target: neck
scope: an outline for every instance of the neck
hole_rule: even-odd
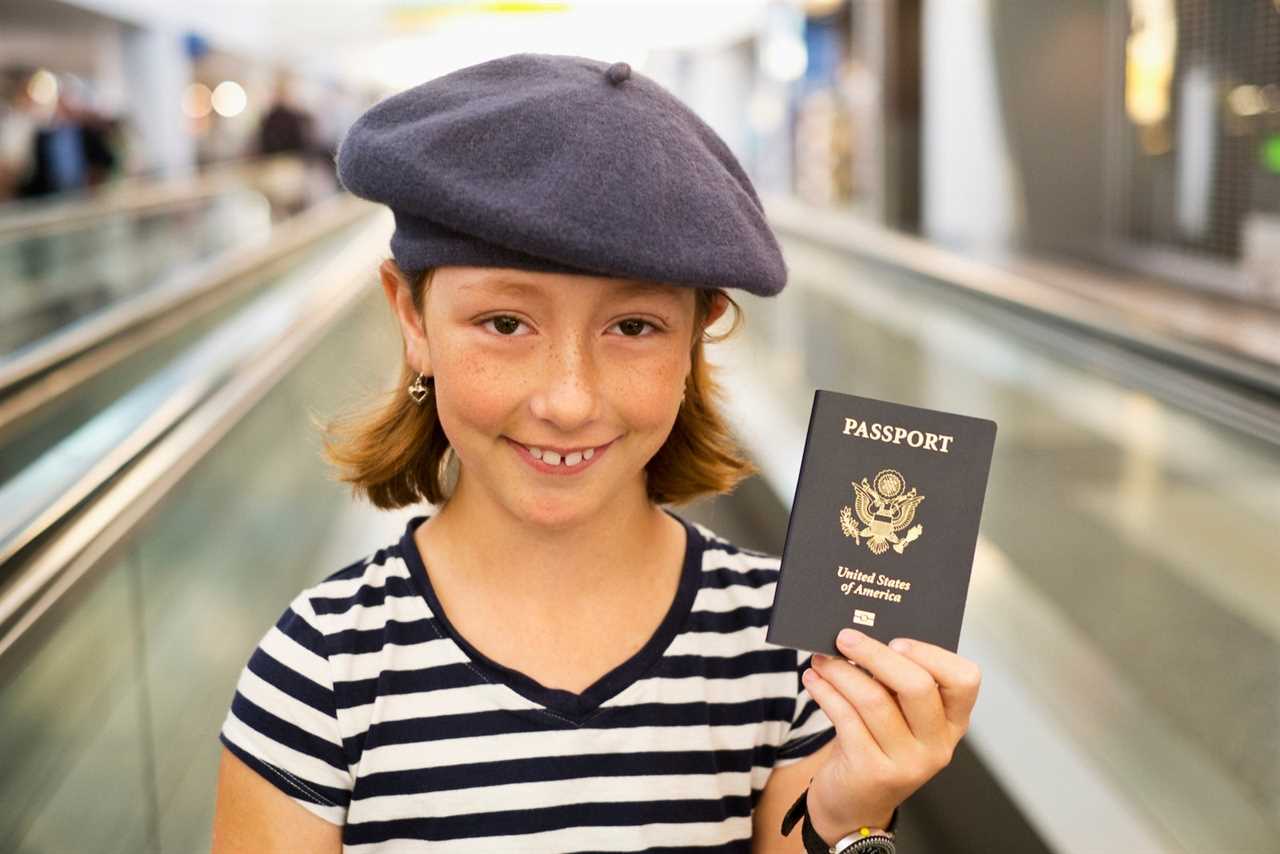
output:
[[[643,483],[603,505],[600,513],[551,528],[517,516],[482,490],[470,490],[461,476],[451,498],[429,521],[420,526],[415,537],[430,567],[435,554],[448,572],[465,574],[467,586],[495,597],[492,601],[519,598],[521,608],[529,612],[563,615],[569,602],[578,607],[594,607],[596,603],[642,595],[667,579],[653,577],[666,568],[662,560],[677,550],[685,535],[678,521],[649,501]]]

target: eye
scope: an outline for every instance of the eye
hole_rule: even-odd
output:
[[[655,331],[649,334],[656,334],[660,329],[656,324],[640,318],[627,318],[613,325],[616,327],[621,327],[625,329],[636,330],[640,327],[646,326],[651,328]],[[648,337],[647,335],[635,334],[628,334],[624,332],[624,337]]]
[[[495,315],[478,322],[482,326],[486,326],[491,323],[495,324],[494,328],[497,333],[506,337],[517,337],[508,333],[513,333],[518,326],[523,325],[523,321],[513,316],[507,315]]]
[[[630,337],[634,338],[647,337],[661,331],[657,324],[640,318],[627,318],[612,325],[623,329],[623,337]],[[491,328],[500,335],[507,337],[517,337],[514,333],[518,327],[524,325],[523,321],[511,315],[495,315],[477,322],[483,327]],[[642,334],[645,327],[649,327],[653,331],[647,334]]]

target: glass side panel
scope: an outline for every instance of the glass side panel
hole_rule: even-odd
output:
[[[152,694],[161,833],[166,851],[195,850],[209,838],[219,746],[216,738],[233,696],[235,681],[255,645],[302,588],[339,569],[321,558],[330,528],[350,505],[349,488],[330,480],[307,414],[332,412],[353,389],[376,387],[386,379],[387,366],[398,366],[398,339],[381,293],[373,294],[187,477],[160,514],[137,538],[145,590],[144,623],[149,641],[147,663]],[[366,358],[370,351],[386,354],[384,360]]]
[[[38,647],[19,674],[0,684],[0,751],[23,771],[0,776],[0,851],[96,850],[105,828],[117,851],[207,851],[211,831],[220,730],[238,677],[252,649],[300,589],[340,567],[321,555],[335,519],[352,505],[349,488],[330,479],[309,417],[330,415],[351,404],[353,390],[384,388],[400,356],[397,329],[380,291],[367,283],[370,293],[192,471],[130,541],[121,560],[95,570],[94,598],[67,605],[37,627]]]
[[[193,340],[211,330],[241,310],[245,305],[286,280],[288,270],[263,272],[225,303],[174,330],[161,334],[151,343],[104,370],[89,382],[83,384],[26,417],[0,435],[0,484],[4,482],[157,370],[165,366]],[[295,257],[298,263],[339,251],[347,236],[362,226],[356,223],[297,253]]]
[[[995,419],[999,427],[981,534],[1072,633],[1068,650],[1103,662],[1107,672],[1138,699],[1138,721],[1097,705],[1087,686],[1063,687],[1067,673],[1055,673],[1045,651],[1050,636],[1025,636],[1003,651],[1033,686],[1045,686],[1044,702],[1079,728],[1080,749],[1113,773],[1139,804],[1158,786],[1163,796],[1198,806],[1198,822],[1250,821],[1261,831],[1280,832],[1280,727],[1280,449],[1080,365],[994,319],[999,311],[924,280],[795,240],[784,241],[792,276],[786,292],[770,301],[744,294],[743,348],[773,404],[795,413],[802,438],[815,387]],[[1146,743],[1133,741],[1130,725],[1143,732]],[[1192,766],[1203,774],[1173,773]],[[970,611],[965,622],[986,618]]]
[[[185,267],[210,258],[238,245],[268,239],[271,225],[269,204],[260,194],[244,188],[156,210],[115,214],[29,237],[0,240],[0,355],[10,354],[121,301],[160,286]]]
[[[0,778],[0,850],[18,852],[108,851],[148,851],[149,829],[154,821],[154,790],[150,758],[151,743],[147,729],[145,676],[138,633],[141,621],[137,566],[127,551],[81,590],[74,605],[55,617],[60,623],[47,642],[23,661],[15,674],[9,661],[0,688],[0,750],[6,766]]]

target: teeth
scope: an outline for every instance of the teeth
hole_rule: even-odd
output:
[[[594,455],[594,449],[590,448],[580,452],[575,450],[562,458],[558,451],[546,450],[530,446],[525,446],[533,457],[551,465],[558,465],[562,463],[567,466],[574,466],[585,460],[590,460]]]

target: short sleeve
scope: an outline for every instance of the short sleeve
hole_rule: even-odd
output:
[[[795,673],[796,685],[796,704],[791,724],[775,757],[774,767],[784,767],[814,753],[834,737],[836,732],[833,724],[805,687],[799,676],[810,665],[811,653],[804,650],[796,650],[797,665]]]
[[[353,784],[340,732],[325,636],[318,626],[306,592],[295,598],[276,623],[262,638],[241,674],[218,739],[244,763],[307,809],[334,824],[344,824]]]

